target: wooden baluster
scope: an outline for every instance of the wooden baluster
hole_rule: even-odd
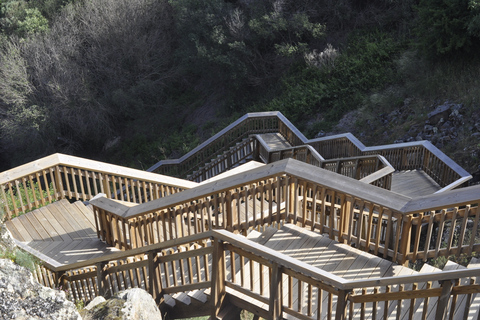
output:
[[[396,242],[400,241],[400,248],[399,252],[402,256],[402,258],[400,262],[400,264],[404,264],[407,260],[407,255],[409,252],[410,243],[411,239],[412,221],[412,217],[410,216],[402,216],[404,217],[402,227],[402,236],[397,238]],[[399,232],[398,224],[397,227],[397,237]],[[394,255],[394,259],[395,259],[397,255],[395,252]]]
[[[214,238],[214,247],[213,251],[212,264],[212,301],[213,305],[212,312],[212,318],[216,319],[220,311],[223,301],[225,297],[225,263],[224,246],[223,241]]]
[[[435,320],[442,320],[446,319],[446,315],[449,308],[448,307],[448,302],[450,298],[451,292],[453,285],[453,281],[451,280],[445,280],[447,281],[443,281],[441,285],[442,291],[437,303],[437,307],[435,315]],[[452,312],[454,311],[453,309]]]
[[[270,319],[274,320],[278,320],[282,319],[282,276],[281,267],[274,261],[271,268],[270,289],[269,312]]]

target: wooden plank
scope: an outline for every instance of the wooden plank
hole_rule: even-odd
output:
[[[80,235],[82,239],[97,238],[96,230],[89,228],[85,228],[84,218],[84,216],[80,210],[74,205],[65,200],[58,201],[58,208],[64,207],[62,211],[64,218],[68,220],[73,229]]]
[[[41,240],[51,241],[52,239],[50,235],[40,220],[44,216],[39,214],[39,211],[36,210],[26,215],[27,218],[30,222],[35,228],[41,238]]]
[[[76,231],[72,224],[74,225],[73,219],[68,217],[66,213],[67,211],[59,201],[58,201],[46,207],[52,215],[58,222],[61,226],[65,233],[73,239],[71,240],[81,240],[82,238],[81,234],[77,233],[77,229]]]
[[[16,227],[15,226],[15,222],[11,221],[6,221],[5,224],[7,228],[11,233],[14,239],[16,239],[23,242],[26,241],[23,237],[21,231],[18,231]]]
[[[60,223],[57,219],[49,209],[48,207],[43,207],[38,209],[49,222],[50,223],[52,227],[51,231],[49,231],[50,235],[55,239],[55,236],[59,236],[63,241],[73,241],[73,239],[65,229],[63,228],[62,224],[65,221],[61,222]]]
[[[48,234],[52,241],[58,241],[63,239],[59,236],[59,234],[52,225],[53,222],[54,223],[53,219],[48,219],[45,215],[45,210],[48,210],[43,207],[44,208],[37,209],[36,216],[37,220]],[[52,220],[52,223],[49,221]]]
[[[21,221],[20,216],[12,220],[11,221],[13,225],[22,238],[17,240],[23,241],[27,241],[25,242],[31,241],[34,239],[33,238],[28,231]]]

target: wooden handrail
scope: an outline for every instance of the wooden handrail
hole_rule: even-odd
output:
[[[311,146],[307,144],[305,145],[286,148],[278,148],[272,149],[264,140],[261,135],[254,135],[260,148],[259,153],[260,157],[265,163],[269,163],[289,158],[299,160],[309,164],[329,170],[361,181],[367,183],[376,185],[386,189],[390,190],[392,174],[395,170],[383,156],[379,155],[364,156],[348,157],[326,160]],[[341,170],[345,163],[355,163],[350,170]],[[373,160],[372,165],[366,167],[364,163]],[[300,152],[304,156],[298,156]]]
[[[363,250],[388,257],[402,264],[408,259],[412,261],[424,257],[419,240],[421,230],[415,227],[421,217],[428,216],[431,211],[470,206],[469,216],[474,218],[480,215],[477,209],[480,202],[480,186],[469,187],[414,199],[366,184],[344,176],[291,159],[287,159],[207,183],[178,194],[130,207],[103,197],[92,201],[98,217],[106,215],[110,218],[102,218],[100,225],[104,240],[113,245],[121,243],[120,247],[143,246],[142,242],[159,241],[165,237],[178,237],[215,228],[223,228],[245,233],[249,228],[283,222],[297,223],[329,234],[331,238],[354,245]],[[172,230],[168,234],[157,228],[157,234],[137,234],[135,229],[158,220],[165,221],[165,228]],[[108,220],[120,225],[119,239],[112,238],[115,233]],[[474,251],[480,250],[475,240],[469,239],[463,245],[470,244]],[[458,253],[466,250],[453,245],[449,247],[448,253]],[[446,255],[447,250],[429,250],[428,255]],[[465,232],[467,224],[461,223],[461,233]],[[432,235],[437,234],[433,231],[431,223],[429,229]],[[133,243],[130,239],[141,239]],[[262,206],[262,210],[253,208]],[[417,249],[411,249],[414,244]]]
[[[0,173],[0,201],[8,219],[23,212],[29,211],[56,200],[63,199],[89,200],[99,193],[104,193],[115,199],[126,201],[143,202],[197,186],[197,183],[180,179],[129,168],[57,153]]]
[[[213,301],[221,301],[226,292],[225,287],[238,291],[262,302],[279,300],[279,304],[269,303],[271,313],[275,307],[278,316],[285,312],[305,319],[307,315],[287,302],[289,293],[282,290],[273,290],[277,287],[287,286],[287,290],[293,290],[292,283],[305,283],[313,290],[324,291],[330,298],[331,304],[315,303],[311,298],[306,301],[310,309],[310,315],[322,313],[324,319],[333,319],[332,309],[336,309],[335,319],[341,319],[360,309],[369,312],[378,312],[367,302],[390,301],[409,301],[416,299],[421,302],[432,297],[440,297],[442,289],[417,290],[418,285],[435,282],[442,282],[475,277],[480,273],[480,268],[361,280],[347,280],[307,264],[225,230],[213,230],[213,231],[129,251],[116,253],[67,266],[54,267],[36,273],[40,281],[54,287],[60,285],[71,292],[74,298],[78,300],[86,299],[85,292],[94,291],[89,298],[100,294],[109,295],[108,291],[116,292],[128,287],[141,286],[150,292],[159,302],[162,295],[204,288],[211,288]],[[243,257],[248,264],[242,264],[231,270],[243,274],[240,269],[253,268],[252,263],[256,262],[272,270],[264,283],[270,285],[270,290],[261,288],[259,293],[250,283],[235,284],[232,273],[227,277],[225,258],[233,252]],[[184,264],[192,269],[192,262],[206,255],[211,256],[212,273],[209,277],[208,267],[204,265],[205,280],[195,276],[172,282],[167,280],[170,271],[159,266],[168,263]],[[480,292],[480,286],[456,283],[446,292],[447,296]],[[416,285],[380,296],[370,293],[369,289],[398,287],[412,284]],[[182,245],[187,247],[196,241],[209,239],[214,246],[201,246],[187,250],[181,250]],[[141,277],[135,282],[124,277],[130,273]],[[345,307],[349,304],[359,303],[358,309]],[[413,311],[414,304],[404,304],[408,311]],[[218,302],[213,309],[214,315],[218,314],[219,308]],[[442,312],[444,305],[439,305],[436,312]],[[166,254],[170,248],[178,248],[170,254]],[[106,281],[109,275],[118,281]],[[186,277],[183,272],[174,276]],[[230,268],[236,263],[229,261]],[[287,278],[290,285],[284,284]],[[187,271],[194,272],[195,268]]]
[[[422,141],[367,147],[354,136],[349,133],[313,139],[309,140],[286,118],[279,112],[248,113],[179,159],[173,160],[162,160],[147,170],[157,173],[163,167],[183,167],[172,171],[166,170],[162,173],[167,173],[181,177],[185,177],[216,156],[221,154],[236,143],[252,134],[259,134],[271,132],[279,132],[293,146],[310,145],[325,159],[352,157],[366,155],[380,155],[385,157],[396,170],[404,170],[421,169],[429,175],[443,188],[436,192],[441,192],[455,188],[465,184],[472,176],[428,141]],[[259,121],[263,125],[256,126],[250,124],[254,121]]]

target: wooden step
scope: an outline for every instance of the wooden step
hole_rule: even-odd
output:
[[[241,309],[237,307],[233,304],[228,302],[229,301],[224,301],[224,305],[217,316],[217,320],[224,320],[222,319],[229,320],[240,320],[240,315]]]
[[[480,319],[480,293],[475,293],[477,294],[466,295],[465,300],[465,306],[463,309],[459,308],[457,309],[453,319]],[[466,268],[480,268],[480,259],[476,258],[472,258],[470,262]],[[480,276],[472,278],[469,284],[480,284]]]
[[[172,295],[172,297],[176,302],[180,302],[184,304],[185,305],[189,305],[191,304],[191,300],[190,296],[187,293],[183,292],[179,292],[181,293],[176,293]]]
[[[431,297],[433,298],[429,299],[428,306],[427,315],[426,319],[435,319],[435,316],[438,302],[438,298],[436,297]],[[444,267],[443,270],[444,271],[458,270],[459,269],[466,268],[449,260]],[[436,288],[440,287],[440,285],[438,281],[434,281],[432,284],[432,288]],[[417,316],[413,318],[415,319],[421,319],[421,313],[420,316]]]

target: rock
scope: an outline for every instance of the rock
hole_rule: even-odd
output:
[[[155,320],[162,319],[160,311],[151,295],[142,289],[135,288],[122,291],[120,292],[110,299],[103,302],[95,301],[95,299],[83,310],[81,312],[84,320],[116,319],[121,320]],[[94,306],[89,306],[94,302]]]
[[[16,246],[12,236],[4,224],[1,224],[0,229],[0,252],[12,252],[15,250]]]
[[[85,308],[85,310],[91,310],[96,306],[99,304],[103,303],[107,300],[103,297],[101,296],[97,296],[99,297],[96,297],[91,301],[90,302]]]
[[[447,102],[444,104],[439,106],[433,111],[428,114],[428,120],[430,124],[436,124],[440,122],[443,122],[442,119],[448,118],[452,105]]]
[[[430,125],[426,124],[424,127],[424,131],[428,133],[431,132],[433,132],[434,128],[432,125]]]
[[[0,259],[0,319],[33,320],[38,320],[42,319],[51,320],[61,319],[70,320],[82,320],[73,302],[67,300],[64,292],[45,287],[35,281],[30,271],[25,268],[18,265],[7,259]]]

